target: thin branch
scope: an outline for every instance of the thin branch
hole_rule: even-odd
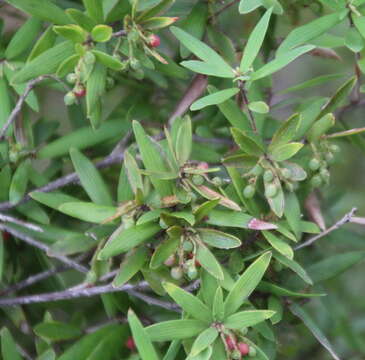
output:
[[[120,30],[118,31],[113,33],[112,36],[113,37],[120,37],[125,36],[127,35],[127,31],[125,30]]]
[[[23,233],[4,224],[0,224],[0,230],[5,231],[16,237],[21,240],[28,244],[41,250],[45,252],[48,256],[53,257],[74,269],[78,271],[84,273],[88,273],[89,269],[73,260],[63,255],[56,254],[52,252],[51,248],[47,245],[35,239],[30,236]]]
[[[312,244],[323,237],[334,231],[338,229],[347,223],[352,222],[352,218],[355,213],[357,210],[357,208],[351,208],[353,209],[337,222],[326,230],[308,240],[294,248],[294,250],[298,250],[302,248],[310,246]]]
[[[228,9],[240,0],[234,0],[228,3],[218,10],[213,14],[210,16],[208,20],[210,21],[214,19],[222,13]]]
[[[239,82],[239,87],[241,91],[240,93],[242,97],[243,103],[247,109],[247,110],[249,117],[252,130],[256,133],[257,133],[257,129],[256,122],[254,116],[252,112],[249,108],[249,101],[247,96],[246,91],[244,88],[244,85],[242,81]]]
[[[0,212],[0,221],[3,222],[8,222],[16,224],[24,227],[37,232],[44,232],[44,230],[40,227],[37,225],[27,222],[21,220],[11,216],[2,214]]]

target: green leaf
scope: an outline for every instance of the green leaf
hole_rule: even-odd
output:
[[[53,30],[58,34],[69,40],[73,41],[75,43],[82,43],[86,41],[88,35],[87,32],[78,25],[72,24],[68,25],[58,26],[53,26]]]
[[[69,23],[69,19],[62,9],[49,0],[7,0],[10,4],[19,9],[29,14],[34,16],[39,19],[44,20],[51,23],[64,25]]]
[[[292,192],[285,195],[285,206],[284,213],[287,221],[290,227],[293,231],[295,234],[296,238],[299,238],[301,232],[300,229],[301,213],[300,204],[298,199],[296,193]]]
[[[102,1],[98,0],[83,0],[84,5],[86,9],[88,15],[95,21],[99,23],[103,23],[104,21],[104,16],[103,5]]]
[[[97,24],[98,23],[81,11],[80,10],[71,8],[66,10],[67,15],[77,24],[90,33]]]
[[[272,182],[264,182],[265,192],[265,196],[269,204],[271,209],[278,217],[282,217],[284,212],[285,204],[285,199],[283,190],[281,184],[280,180],[275,176]],[[275,196],[271,197],[266,196],[266,192],[272,184],[276,187],[276,192]]]
[[[31,18],[26,21],[12,37],[5,51],[5,57],[7,60],[11,60],[22,54],[26,50],[32,45],[38,35],[40,30],[42,26],[42,22],[38,19],[34,18]]]
[[[234,74],[230,66],[213,50],[208,46],[188,33],[183,30],[176,27],[171,27],[171,31],[175,36],[181,43],[198,57],[211,66],[216,67],[221,77],[233,78]]]
[[[79,200],[69,195],[58,192],[51,193],[47,193],[35,191],[29,194],[31,198],[49,207],[54,209],[58,209],[62,204],[69,202],[75,202]]]
[[[227,100],[239,92],[239,88],[232,88],[228,89],[222,90],[206,96],[196,101],[191,105],[190,110],[194,111],[199,110],[205,107],[219,104]]]
[[[113,202],[109,190],[97,169],[95,167],[93,163],[78,150],[73,147],[70,151],[71,159],[76,172],[79,177],[82,186],[89,196],[90,198],[95,204],[102,205],[112,206]]]
[[[302,293],[296,292],[291,290],[266,281],[261,281],[257,288],[261,292],[273,294],[282,297],[291,297],[306,298],[319,297],[326,296],[326,294],[320,293],[316,294],[312,293]]]
[[[307,137],[310,142],[315,142],[319,140],[321,136],[323,136],[329,129],[335,125],[335,119],[334,114],[330,113],[325,115],[317,121],[314,124],[310,129],[307,134]]]
[[[21,360],[22,358],[19,353],[17,349],[17,346],[11,334],[8,329],[4,327],[5,328],[2,328],[0,332],[1,346],[1,353],[4,360]]]
[[[0,77],[0,128],[2,128],[7,121],[12,110],[12,101],[10,88],[8,84],[8,82],[5,77],[1,76]],[[12,129],[12,125],[10,125],[9,128],[5,134],[8,135],[11,133]]]
[[[206,329],[207,325],[206,323],[198,320],[171,320],[154,324],[145,328],[147,334],[151,339],[153,341],[158,341],[158,342],[190,338],[195,336],[199,334]]]
[[[143,181],[136,161],[132,155],[126,150],[124,153],[124,164],[129,182],[134,194],[138,194],[137,193],[138,190],[143,191],[144,186],[143,185]]]
[[[222,288],[219,286],[216,291],[214,296],[214,300],[212,308],[212,312],[214,320],[221,321],[224,319],[224,300]]]
[[[289,144],[278,145],[280,146],[275,146],[271,151],[271,157],[272,157],[274,161],[278,161],[279,162],[290,159],[292,157],[298,152],[302,149],[303,145],[302,143],[287,143]]]
[[[41,75],[55,73],[59,65],[65,60],[74,54],[74,44],[70,41],[66,41],[60,43],[49,49],[45,51],[35,58],[29,62],[13,77],[12,81],[14,84],[18,83],[22,83],[37,77]]]
[[[239,6],[239,12],[242,14],[246,14],[251,12],[255,10],[260,7],[263,3],[262,4],[262,0],[241,0]]]
[[[210,273],[211,275],[220,280],[224,280],[224,275],[220,264],[210,250],[204,245],[203,244],[199,244],[196,255],[196,258],[204,269]]]
[[[362,37],[359,33],[357,29],[356,29],[352,27],[348,29],[348,30],[345,37],[345,46],[350,50],[355,53],[356,53],[360,52],[363,48],[364,46],[364,42]]]
[[[322,331],[315,323],[308,313],[304,310],[304,308],[295,303],[294,303],[289,306],[289,308],[294,315],[301,319],[306,326],[325,349],[331,354],[332,358],[336,360],[340,360],[340,359],[335,352],[332,347],[332,346]]]
[[[93,50],[92,51],[92,52],[95,56],[97,60],[105,66],[113,70],[118,71],[123,69],[124,67],[123,63],[114,57],[109,55],[106,53],[101,51]]]
[[[148,9],[141,13],[138,17],[138,21],[142,21],[149,18],[164,12],[166,11],[174,4],[175,0],[163,0],[156,3],[158,4]]]
[[[139,248],[132,250],[124,256],[125,257],[121,263],[120,268],[112,283],[113,287],[117,288],[123,285],[133,277],[143,266],[147,259],[148,255],[147,249],[143,247],[139,247]]]
[[[301,122],[301,114],[297,113],[287,119],[279,128],[274,134],[272,138],[271,142],[269,146],[269,151],[270,151],[276,147],[289,143],[290,141],[294,139]]]
[[[253,326],[259,323],[272,317],[275,313],[274,311],[266,310],[253,310],[249,311],[244,311],[236,313],[227,317],[224,322],[224,326],[230,329],[240,329]]]
[[[262,231],[263,234],[266,239],[273,248],[282,254],[290,259],[293,259],[294,255],[293,249],[284,241],[276,236],[272,233],[267,231]]]
[[[185,117],[181,122],[178,130],[176,140],[175,147],[175,151],[178,163],[181,166],[185,164],[190,158],[192,147],[192,126],[190,117]]]
[[[59,211],[64,213],[68,215],[85,221],[99,224],[111,217],[115,215],[117,211],[117,208],[110,206],[99,205],[89,202],[83,202],[79,201],[77,202],[68,202],[61,205],[58,209]]]
[[[212,210],[219,204],[219,200],[218,198],[213,200],[207,201],[196,207],[193,211],[193,213],[195,217],[196,223],[200,222],[204,217],[208,216],[211,211]]]
[[[260,282],[270,262],[271,258],[271,252],[267,252],[261,256],[250,265],[235,283],[232,289],[229,293],[226,299],[225,304],[225,316],[229,316],[237,311],[245,300],[250,296]]]
[[[201,61],[193,60],[190,60],[186,61],[181,61],[180,65],[194,72],[198,73],[212,76],[221,77],[231,78],[234,77],[226,73],[222,73],[222,72],[219,67],[218,67],[214,64],[208,63]]]
[[[248,136],[241,130],[237,128],[231,128],[231,132],[233,137],[235,141],[242,150],[249,155],[251,155],[259,157],[263,154],[264,151],[262,145],[257,142],[252,138]]]
[[[137,225],[123,230],[120,234],[113,238],[108,241],[104,247],[100,252],[98,257],[100,260],[104,260],[121,253],[127,251],[153,237],[157,233],[161,230],[160,226],[155,223],[151,222],[149,223],[145,223],[141,225]]]
[[[210,43],[229,64],[235,64],[237,60],[236,59],[236,51],[233,43],[231,39],[217,28],[211,25],[207,27],[207,33]]]
[[[171,24],[175,23],[177,19],[174,17],[152,17],[142,22],[141,24],[144,29],[153,30],[161,29],[171,25]]]
[[[151,258],[150,267],[152,269],[156,269],[162,265],[169,257],[170,256],[174,254],[178,248],[180,244],[180,237],[175,236],[177,237],[168,238],[163,241],[159,245],[155,250]]]
[[[240,65],[240,69],[241,73],[245,73],[249,71],[261,48],[266,35],[267,30],[270,22],[270,18],[273,10],[273,8],[266,11],[251,33],[249,37],[246,45],[244,50]]]
[[[254,102],[250,102],[248,105],[248,108],[252,111],[256,113],[263,114],[267,114],[270,110],[269,106],[264,102],[262,101],[258,101]]]
[[[80,56],[76,54],[71,56],[62,62],[57,69],[56,74],[57,76],[61,78],[64,77],[71,72],[73,72],[78,63],[79,63],[80,57]]]
[[[166,283],[162,285],[166,291],[170,296],[186,313],[190,315],[194,318],[202,321],[208,323],[212,322],[212,315],[208,307],[195,296],[190,293],[171,283]]]
[[[236,237],[230,234],[228,234],[218,230],[205,228],[196,229],[202,241],[208,245],[211,246],[222,249],[230,249],[238,247],[241,245],[241,241]]]
[[[36,325],[33,329],[36,335],[48,340],[53,341],[59,341],[72,339],[81,336],[82,332],[79,328],[73,325],[60,322],[56,321],[50,322],[44,322]]]
[[[27,188],[28,182],[28,177],[30,164],[29,160],[25,160],[21,162],[15,171],[13,176],[11,182],[9,190],[9,199],[10,203],[14,205],[22,199],[25,194]]]
[[[27,59],[27,63],[31,61],[38,56],[49,49],[54,46],[56,39],[57,35],[54,33],[53,28],[52,26],[49,26],[39,38],[33,47]]]
[[[348,12],[346,9],[341,12],[323,16],[305,25],[295,28],[286,38],[279,47],[277,51],[277,55],[282,55],[292,49],[298,46],[309,42],[314,39],[318,37],[332,28],[343,20],[346,16]]]
[[[263,78],[277,72],[289,64],[302,55],[314,49],[315,47],[311,45],[306,45],[297,48],[293,50],[291,50],[279,55],[273,60],[262,67],[256,71],[250,76],[250,80],[255,81]]]
[[[113,31],[112,27],[111,27],[107,25],[98,25],[94,27],[91,33],[92,39],[97,42],[101,42],[102,43],[107,42],[111,39]]]
[[[215,341],[219,334],[217,329],[213,327],[209,327],[200,334],[199,335],[195,340],[192,346],[189,356],[192,357],[196,356],[204,350],[209,346]]]

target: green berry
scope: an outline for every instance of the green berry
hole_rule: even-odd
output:
[[[257,164],[251,169],[250,173],[255,176],[260,176],[263,172],[263,168],[258,164]]]
[[[311,185],[314,187],[320,187],[322,184],[322,179],[319,175],[315,175],[315,177],[314,175],[310,181]]]
[[[265,182],[271,182],[273,180],[274,176],[272,171],[270,170],[266,170],[263,177]]]
[[[265,192],[266,197],[272,198],[276,195],[278,190],[276,185],[275,184],[271,184],[266,187]]]
[[[204,177],[202,175],[196,174],[192,176],[192,181],[194,184],[198,186],[203,185],[204,181]]]
[[[339,146],[335,144],[332,144],[330,147],[331,151],[334,153],[339,153],[341,150]]]
[[[333,164],[335,160],[335,158],[333,154],[331,153],[327,153],[325,156],[325,158],[328,164]]]
[[[243,195],[244,197],[249,199],[253,197],[255,193],[255,187],[252,185],[248,185],[244,188]]]
[[[66,81],[70,84],[75,84],[77,81],[77,75],[74,73],[69,73],[66,78]]]
[[[255,347],[251,346],[249,348],[249,357],[255,357],[257,355],[257,351]]]
[[[223,181],[222,178],[218,177],[214,177],[212,180],[213,184],[217,187],[219,187],[223,185]]]
[[[290,179],[292,175],[292,174],[291,170],[287,168],[283,168],[282,170],[281,168],[281,172],[282,176],[286,179]]]
[[[318,170],[320,166],[320,161],[318,159],[314,158],[312,158],[309,163],[309,168],[314,171]]]
[[[198,272],[195,266],[190,266],[192,267],[189,267],[187,271],[187,275],[189,278],[189,279],[193,280],[197,278],[198,274]]]
[[[85,63],[85,64],[90,65],[94,64],[96,60],[96,59],[95,55],[91,52],[86,52],[83,58],[83,59]]]
[[[183,272],[181,268],[179,267],[173,267],[170,272],[171,277],[176,280],[180,280],[183,276]]]
[[[325,183],[328,183],[330,178],[330,173],[326,168],[322,168],[320,171],[320,176]]]
[[[192,242],[188,240],[187,240],[183,242],[183,250],[187,252],[191,252],[192,251],[194,247]]]
[[[133,57],[130,61],[130,65],[132,69],[136,70],[140,70],[141,68],[141,66],[140,61],[134,58]]]
[[[234,350],[231,354],[231,358],[234,360],[239,360],[241,359],[241,355],[240,351],[236,350]]]
[[[76,100],[76,96],[73,92],[69,92],[65,95],[64,100],[64,102],[66,106],[69,106],[75,104]]]

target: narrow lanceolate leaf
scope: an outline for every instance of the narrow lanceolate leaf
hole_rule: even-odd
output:
[[[280,181],[276,176],[273,181],[270,183],[266,182],[264,183],[265,189],[265,194],[271,184],[274,184],[276,187],[276,194],[273,196],[269,196],[271,197],[265,195],[268,202],[272,211],[279,217],[282,217],[284,212],[285,204],[285,199],[283,190]]]
[[[335,118],[333,114],[329,113],[330,114],[325,115],[316,122],[314,124],[309,130],[307,134],[307,137],[310,142],[314,142],[319,140],[321,136],[323,136],[329,129],[335,125]]]
[[[215,341],[219,334],[217,329],[213,327],[209,327],[198,336],[195,340],[192,346],[192,348],[189,357],[194,357],[201,353],[204,350]]]
[[[81,11],[76,9],[71,8],[66,10],[67,15],[77,24],[89,32],[91,32],[93,28],[97,25],[97,22],[90,17],[88,15]]]
[[[205,62],[211,65],[216,67],[221,77],[233,78],[234,76],[233,70],[231,68],[217,53],[204,43],[192,36],[188,33],[183,30],[176,27],[172,27],[171,31],[175,36],[181,43],[198,57]]]
[[[57,45],[44,52],[26,64],[12,79],[12,83],[22,83],[42,75],[55,73],[59,65],[65,60],[74,54],[74,44],[70,41],[66,41],[60,43]]]
[[[83,202],[77,201],[79,202],[71,202],[63,203],[58,209],[59,211],[64,213],[68,215],[85,221],[99,224],[115,215],[117,211],[116,207],[109,206],[99,205],[89,202]]]
[[[213,305],[212,308],[212,312],[214,320],[218,321],[222,321],[224,318],[224,300],[223,291],[221,287],[219,286],[216,291],[214,297]]]
[[[109,190],[106,185],[100,174],[91,161],[78,150],[74,148],[70,149],[70,154],[73,165],[79,177],[82,186],[89,196],[92,201],[96,204],[101,205],[112,206],[113,202]]]
[[[300,229],[301,213],[300,204],[297,196],[295,192],[287,194],[286,193],[285,202],[286,206],[285,207],[284,213],[287,221],[290,227],[293,231],[295,234],[296,238],[299,238],[300,233],[301,233]]]
[[[246,73],[252,65],[259,52],[265,37],[269,24],[273,8],[269,8],[271,9],[267,10],[254,29],[251,33],[247,43],[244,50],[240,66],[240,70],[242,73]]]
[[[11,334],[8,329],[4,327],[0,332],[1,346],[1,354],[3,359],[6,360],[21,360],[22,358],[19,353],[17,349],[17,346]]]
[[[12,178],[9,190],[9,201],[13,204],[15,204],[19,202],[23,197],[27,188],[28,183],[28,179],[29,169],[30,165],[29,160],[24,160],[17,168]]]
[[[167,238],[162,242],[160,244],[155,250],[151,258],[150,267],[152,269],[156,269],[160,267],[171,255],[175,254],[180,244],[180,237],[178,236],[173,236],[175,237]]]
[[[96,0],[83,0],[84,5],[86,9],[88,15],[95,21],[99,23],[103,23],[104,19],[103,9],[103,5],[102,1]]]
[[[271,252],[267,252],[250,265],[236,282],[232,289],[229,293],[226,299],[225,304],[225,315],[228,316],[236,312],[242,304],[251,294],[255,289],[260,282],[270,262],[271,258]]]
[[[80,336],[82,333],[80,329],[76,326],[69,324],[56,321],[50,322],[44,322],[36,325],[33,329],[36,335],[48,340],[53,341],[69,340]]]
[[[286,38],[281,44],[277,51],[277,55],[282,55],[286,52],[300,45],[307,43],[323,34],[342,21],[347,14],[347,10],[336,13],[324,16],[323,16],[307,24],[300,27],[295,28]]]
[[[280,70],[289,64],[302,55],[314,49],[315,47],[311,45],[305,45],[281,54],[273,60],[262,67],[253,73],[250,78],[254,81],[263,78],[272,74]]]
[[[147,248],[143,247],[138,248],[129,252],[131,253],[127,253],[121,264],[118,272],[112,283],[113,287],[119,287],[131,279],[142,267],[146,261],[148,256]]]
[[[294,156],[297,152],[299,152],[303,145],[302,143],[287,143],[289,144],[285,144],[274,147],[271,151],[271,155],[274,161],[282,161],[287,160]]]
[[[140,356],[142,360],[159,360],[159,356],[158,356],[154,347],[151,341],[146,328],[142,328],[144,327],[138,318],[132,310],[128,310],[128,322],[131,329],[132,335]]]
[[[221,90],[206,96],[196,101],[191,105],[190,110],[194,111],[199,110],[203,108],[208,106],[220,104],[225,101],[229,99],[240,91],[239,90],[238,88],[231,88],[229,89]]]
[[[193,337],[199,334],[207,328],[207,323],[197,320],[172,320],[168,321],[162,322],[149,326],[145,329],[147,334],[151,339],[153,341],[168,341],[172,340],[185,339]]]
[[[212,229],[202,228],[197,230],[199,235],[202,241],[208,245],[218,248],[225,249],[230,249],[238,247],[241,245],[241,240],[236,237],[230,234],[225,233],[218,230]]]
[[[273,248],[282,254],[290,259],[293,259],[294,255],[293,249],[284,241],[276,236],[272,233],[267,231],[263,231],[263,234],[266,239]]]
[[[163,286],[166,291],[181,308],[188,314],[194,318],[208,323],[212,321],[212,316],[211,312],[205,304],[199,299],[195,296],[190,293],[171,283],[165,283]]]
[[[140,225],[137,225],[130,228],[124,230],[117,236],[111,239],[105,246],[101,251],[98,256],[100,260],[104,260],[121,253],[129,250],[148,240],[152,240],[154,235],[161,230],[160,226],[155,223],[151,222]]]
[[[288,307],[294,315],[301,319],[306,326],[325,349],[329,352],[333,359],[337,360],[341,360],[340,359],[334,350],[332,346],[320,328],[316,325],[314,321],[304,308],[295,303],[294,303]]]
[[[96,50],[92,50],[92,52],[95,56],[97,60],[105,66],[113,70],[118,71],[122,69],[123,69],[124,66],[123,63],[114,57],[111,56],[104,52]]]
[[[356,128],[339,132],[334,133],[323,136],[326,138],[336,138],[349,136],[361,134],[361,133],[365,132],[365,127],[361,128]]]
[[[264,102],[262,101],[256,101],[248,104],[248,108],[253,112],[255,112],[261,114],[267,114],[270,110],[269,106]]]
[[[247,327],[253,326],[259,323],[272,317],[275,313],[274,311],[266,310],[251,310],[249,311],[244,311],[236,313],[227,317],[224,322],[224,326],[230,329],[241,329]]]
[[[136,194],[138,189],[143,191],[143,181],[136,161],[132,155],[126,150],[124,153],[124,165],[126,170],[129,183],[135,195]]]
[[[177,161],[180,166],[184,165],[190,158],[192,147],[192,126],[190,117],[185,117],[181,122],[179,128],[177,132],[175,148],[176,158],[177,156]]]
[[[30,193],[31,198],[39,202],[44,205],[57,210],[62,204],[69,202],[76,202],[79,200],[78,199],[66,194],[60,192],[48,193],[39,192],[35,191]]]
[[[219,280],[223,280],[224,279],[224,275],[220,264],[210,250],[205,245],[201,244],[199,244],[197,251],[196,257],[199,262],[204,269],[211,274],[211,275]]]
[[[264,150],[262,145],[246,134],[241,130],[237,128],[232,128],[231,131],[233,137],[238,146],[246,153],[249,155],[256,156],[258,157],[262,155]]]
[[[274,134],[273,137],[269,146],[269,151],[270,151],[274,148],[288,143],[289,142],[294,139],[301,122],[301,116],[298,112],[298,114],[295,114],[286,120],[279,128]]]
[[[322,293],[304,293],[296,292],[291,290],[266,281],[261,281],[257,289],[261,292],[273,294],[279,296],[291,297],[306,298],[319,297],[326,296],[326,294]]]

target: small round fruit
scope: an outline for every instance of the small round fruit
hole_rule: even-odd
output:
[[[154,48],[160,46],[161,42],[160,37],[154,34],[153,34],[149,36],[148,41],[149,46],[153,47]]]
[[[232,351],[231,355],[231,359],[236,360],[240,360],[241,358],[241,354],[239,350],[235,350],[233,351]]]
[[[171,277],[176,280],[180,280],[183,276],[183,272],[181,268],[179,267],[173,267],[170,272]]]
[[[197,278],[198,274],[198,272],[195,266],[191,267],[189,267],[187,271],[187,275],[189,278],[189,279],[193,280]]]
[[[251,346],[249,348],[249,357],[255,357],[257,355],[257,351],[255,347]]]
[[[77,75],[74,73],[69,73],[66,78],[66,81],[70,84],[75,84],[77,81]]]
[[[184,251],[189,252],[193,251],[194,246],[192,242],[188,240],[187,240],[183,242],[183,249]]]
[[[133,337],[129,336],[127,339],[126,343],[125,344],[126,348],[130,350],[130,351],[134,351],[136,348],[136,347]]]
[[[286,179],[290,179],[292,175],[292,174],[291,170],[287,168],[283,168],[282,170],[281,168],[281,172],[282,176]]]
[[[85,96],[86,94],[86,88],[84,86],[80,85],[76,87],[75,88],[73,91],[76,97],[80,98]]]
[[[276,196],[278,190],[276,185],[275,184],[271,184],[266,187],[265,192],[266,197],[272,198]]]
[[[314,175],[310,181],[311,185],[314,187],[320,187],[322,184],[322,179],[319,175],[315,175],[315,177]]]
[[[217,187],[221,187],[223,185],[223,181],[222,178],[218,177],[214,177],[212,180],[213,184]]]
[[[135,58],[132,58],[130,61],[130,65],[132,69],[137,70],[141,69],[141,66],[140,61]]]
[[[176,259],[175,255],[171,255],[165,260],[164,264],[169,267],[173,266],[175,263]]]
[[[314,171],[318,170],[320,166],[320,161],[318,159],[314,158],[312,158],[309,163],[309,168]]]
[[[194,184],[198,186],[203,185],[204,181],[204,177],[202,175],[196,174],[192,176],[192,181]]]
[[[265,182],[271,182],[273,180],[274,176],[272,171],[270,170],[266,170],[263,176]]]
[[[331,153],[327,153],[325,156],[325,158],[328,164],[333,164],[335,160],[335,158],[333,154]]]
[[[320,171],[320,175],[322,179],[325,183],[328,183],[330,179],[330,173],[326,168],[322,168]]]
[[[238,348],[240,352],[241,355],[244,356],[248,355],[249,353],[250,348],[248,344],[241,342],[238,343]]]
[[[255,194],[255,187],[252,185],[247,185],[244,189],[243,193],[244,197],[248,199],[253,197]]]
[[[66,106],[69,106],[75,104],[76,100],[76,96],[73,92],[69,92],[65,95],[64,100],[64,102]]]
[[[333,145],[330,145],[330,148],[333,153],[339,153],[341,150],[339,146],[335,144],[331,144]]]
[[[263,168],[258,164],[257,164],[251,169],[250,173],[255,176],[260,176],[263,172]]]

